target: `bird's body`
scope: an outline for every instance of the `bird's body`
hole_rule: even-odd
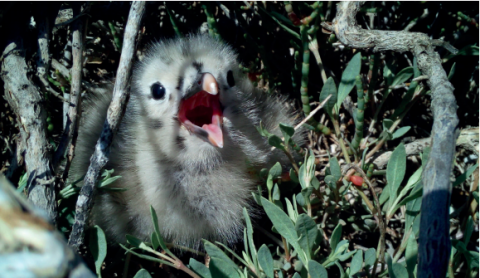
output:
[[[111,241],[123,242],[126,234],[131,234],[143,240],[149,239],[153,229],[150,211],[150,204],[156,210],[162,235],[171,242],[196,248],[201,238],[232,243],[238,239],[243,230],[242,207],[251,207],[251,192],[258,180],[255,176],[248,173],[250,167],[270,167],[277,161],[285,161],[285,155],[278,150],[272,151],[265,138],[260,135],[256,128],[260,123],[273,134],[281,135],[278,123],[294,124],[293,115],[283,104],[284,99],[270,96],[255,89],[239,70],[236,56],[231,48],[207,36],[193,36],[186,39],[178,39],[152,45],[142,61],[134,67],[131,85],[131,95],[123,121],[113,143],[107,168],[116,170],[114,175],[122,176],[111,187],[128,189],[124,191],[100,191],[97,195],[92,213],[93,222],[103,228]],[[86,112],[80,128],[75,158],[72,167],[74,174],[78,177],[85,173],[96,141],[100,133],[111,96],[97,96],[86,102]]]

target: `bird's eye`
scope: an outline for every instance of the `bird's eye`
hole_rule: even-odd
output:
[[[229,86],[231,87],[235,86],[235,81],[233,75],[233,73],[230,69],[227,74],[227,81]]]
[[[156,83],[151,86],[151,94],[154,99],[157,100],[163,99],[165,96],[166,91],[164,87],[164,86],[159,83]]]

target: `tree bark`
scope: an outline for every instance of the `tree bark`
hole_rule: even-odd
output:
[[[28,179],[27,183],[28,193],[28,198],[33,204],[47,212],[50,222],[55,225],[57,213],[57,207],[55,198],[54,181],[50,165],[49,145],[47,141],[46,127],[46,118],[47,114],[44,105],[45,100],[41,91],[31,80],[28,76],[28,72],[29,68],[26,62],[23,38],[24,30],[21,28],[27,24],[28,17],[22,16],[12,16],[10,22],[10,28],[4,28],[10,30],[7,45],[3,52],[3,61],[1,67],[1,77],[4,83],[5,98],[14,111],[17,116],[17,121],[21,136],[22,144],[26,149],[24,155]]]

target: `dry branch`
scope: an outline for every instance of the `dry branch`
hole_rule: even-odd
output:
[[[116,78],[113,94],[113,98],[108,110],[107,117],[100,137],[96,144],[95,151],[91,158],[91,162],[84,180],[84,184],[79,195],[76,206],[76,213],[75,220],[69,240],[69,243],[73,248],[78,250],[84,239],[84,230],[92,203],[95,192],[95,183],[100,171],[108,161],[108,158],[113,137],[118,128],[124,113],[129,93],[128,88],[128,81],[130,76],[132,65],[132,61],[135,49],[135,41],[136,35],[139,29],[141,20],[145,10],[145,2],[133,2],[129,14],[124,35],[122,52]]]
[[[442,66],[440,56],[434,50],[435,45],[439,45],[438,41],[430,40],[426,34],[401,31],[390,31],[366,30],[357,25],[355,17],[363,2],[340,2],[337,7],[337,14],[332,24],[322,23],[323,27],[334,32],[342,43],[353,48],[373,48],[373,51],[380,51],[411,52],[417,59],[419,68],[428,78],[427,82],[432,92],[432,107],[434,119],[432,131],[432,144],[430,156],[423,173],[423,190],[419,247],[419,261],[417,273],[417,277],[445,277],[450,256],[449,217],[448,213],[450,203],[451,187],[450,176],[455,148],[458,120],[456,113],[456,103],[453,93],[454,88],[448,80],[447,76]]]
[[[47,114],[44,105],[44,98],[38,87],[28,78],[28,68],[25,57],[25,51],[23,44],[22,36],[24,32],[21,28],[25,25],[25,17],[18,17],[11,24],[9,41],[2,55],[3,59],[1,70],[1,77],[4,82],[5,98],[17,116],[17,121],[21,136],[22,144],[26,149],[24,156],[28,178],[27,184],[28,188],[28,198],[33,204],[47,212],[50,221],[54,224],[56,223],[57,207],[55,198],[54,179],[50,168],[49,153],[49,146],[46,135],[46,118]]]
[[[64,178],[68,173],[69,167],[73,158],[73,152],[76,140],[78,128],[80,108],[81,104],[81,87],[83,55],[83,43],[82,20],[79,19],[74,22],[73,28],[72,43],[73,65],[71,71],[71,85],[69,101],[70,101],[66,122],[63,134],[56,152],[53,159],[53,166],[56,171],[66,152],[68,152],[67,161],[64,172]],[[80,14],[80,4],[77,3],[73,5],[74,14]],[[86,10],[84,6],[82,10]]]

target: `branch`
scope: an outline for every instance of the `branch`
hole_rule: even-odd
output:
[[[322,23],[323,27],[334,32],[342,43],[353,48],[373,48],[373,51],[382,51],[389,50],[399,52],[410,51],[417,59],[419,68],[428,78],[427,82],[432,92],[432,107],[434,119],[432,131],[432,144],[430,156],[423,173],[423,181],[424,187],[422,201],[422,214],[420,227],[418,277],[445,277],[450,254],[449,221],[448,211],[450,203],[451,187],[450,176],[455,148],[458,120],[456,113],[456,103],[453,93],[454,88],[450,83],[442,66],[440,56],[434,51],[434,47],[437,42],[429,39],[428,35],[421,33],[413,33],[402,31],[390,31],[364,30],[357,25],[355,17],[360,8],[362,2],[340,2],[337,7],[337,14],[332,24]]]
[[[73,27],[72,43],[73,65],[71,71],[71,86],[69,99],[70,103],[65,126],[64,131],[53,159],[53,164],[54,170],[57,170],[60,162],[68,150],[68,157],[64,172],[64,178],[68,173],[69,167],[73,158],[73,152],[75,145],[77,136],[79,119],[78,114],[80,113],[81,99],[81,79],[82,75],[83,51],[82,20],[76,20]],[[80,13],[80,4],[76,2],[73,6],[74,15]],[[85,11],[85,5],[82,10]]]
[[[145,2],[133,2],[129,14],[124,35],[122,52],[116,78],[113,94],[113,98],[108,110],[107,117],[100,137],[96,144],[95,151],[90,160],[91,162],[84,180],[84,184],[79,195],[76,206],[76,213],[75,220],[69,240],[69,243],[73,248],[78,250],[84,239],[84,230],[92,203],[95,192],[95,183],[100,171],[108,161],[108,158],[113,137],[118,128],[124,113],[129,94],[128,87],[128,81],[130,76],[135,47],[135,38],[140,26],[141,19],[145,10]]]
[[[27,17],[19,16],[15,17],[11,16],[10,28],[4,28],[10,30],[7,45],[3,52],[3,62],[1,68],[1,77],[4,82],[5,98],[17,116],[17,120],[22,142],[22,145],[26,147],[25,156],[26,169],[28,177],[27,185],[28,191],[28,198],[33,204],[47,212],[49,220],[55,225],[56,221],[57,209],[55,198],[54,182],[52,173],[50,168],[49,149],[46,133],[47,128],[46,121],[47,114],[44,105],[45,101],[42,94],[39,89],[31,80],[27,75],[28,66],[25,57],[25,50],[22,43],[22,36],[24,33],[23,26],[26,26]],[[50,182],[44,183],[40,181],[48,181]]]

